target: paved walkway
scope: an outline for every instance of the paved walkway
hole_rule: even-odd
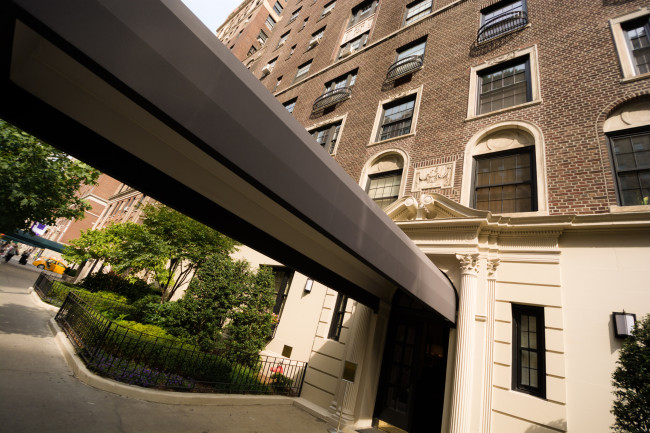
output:
[[[175,405],[149,402],[120,396],[90,387],[74,378],[59,349],[47,324],[55,313],[35,302],[28,290],[39,274],[33,266],[21,266],[15,259],[6,264],[3,259],[0,264],[0,432],[23,433],[41,432],[90,433],[177,433],[250,432],[269,433],[326,433],[328,428],[327,424],[293,405]]]

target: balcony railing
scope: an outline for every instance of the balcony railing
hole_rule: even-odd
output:
[[[477,43],[480,43],[525,26],[528,24],[528,17],[526,11],[509,11],[492,18],[480,27],[477,36]]]
[[[351,97],[351,88],[347,87],[339,88],[327,91],[315,100],[312,111],[315,112],[319,111],[336,104],[347,99]]]
[[[423,65],[423,55],[413,55],[401,59],[397,61],[392,65],[388,69],[385,82],[391,82],[401,77],[412,73],[420,69]]]

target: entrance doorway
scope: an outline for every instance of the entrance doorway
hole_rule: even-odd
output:
[[[398,292],[393,300],[381,370],[378,394],[374,414],[376,426],[380,429],[391,433],[404,432],[412,433],[427,432],[439,432],[441,428],[445,385],[449,329],[432,311],[419,301],[403,292]]]

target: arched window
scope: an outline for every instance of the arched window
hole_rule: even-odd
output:
[[[361,185],[364,186],[370,197],[383,209],[384,209],[399,198],[403,194],[405,157],[396,151],[389,151],[378,156],[367,166],[362,177]]]
[[[524,122],[506,122],[491,127],[475,135],[466,148],[463,170],[463,186],[461,194],[461,204],[480,210],[485,210],[498,214],[546,211],[546,180],[542,136],[537,128]]]

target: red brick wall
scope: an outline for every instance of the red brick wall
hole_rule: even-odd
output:
[[[602,127],[603,117],[614,104],[650,90],[650,78],[621,84],[621,74],[608,20],[648,5],[647,1],[613,1],[575,0],[570,1],[528,0],[529,27],[499,39],[488,48],[477,49],[475,41],[480,19],[480,10],[494,1],[463,1],[427,18],[386,40],[319,73],[334,63],[340,41],[356,1],[338,0],[334,10],[328,17],[318,20],[326,1],[290,0],[281,21],[267,43],[267,49],[251,70],[259,78],[261,69],[272,57],[280,57],[271,75],[262,79],[263,84],[272,91],[280,75],[284,77],[276,95],[281,103],[298,96],[294,116],[307,127],[330,118],[348,114],[335,158],[357,181],[363,167],[373,156],[385,149],[398,148],[409,154],[410,163],[407,187],[411,186],[413,168],[451,160],[456,162],[454,189],[434,190],[459,201],[465,147],[472,136],[487,127],[508,120],[520,120],[535,124],[542,132],[545,141],[549,208],[551,214],[577,213],[582,214],[607,212],[616,201],[610,162]],[[538,48],[542,103],[474,119],[466,119],[469,93],[470,69],[496,57],[534,45]],[[424,85],[416,136],[368,147],[378,103],[396,94]],[[393,89],[381,89],[387,69],[395,61],[395,49],[428,34],[424,68],[413,75],[412,80]],[[312,103],[324,90],[324,83],[356,67],[360,69],[351,99],[339,104],[332,112],[314,118],[311,112]],[[376,13],[376,21],[370,34],[368,45],[400,29],[407,1],[381,0]],[[299,65],[313,58],[309,79],[299,85],[289,88]],[[305,51],[312,33],[323,26],[327,26],[322,42],[314,49]],[[281,35],[291,28],[291,33],[285,46],[274,50]],[[298,5],[302,5],[300,17],[289,25],[289,18]],[[452,1],[437,1],[433,8],[437,10]],[[297,48],[293,56],[287,60],[290,47],[296,43]],[[300,32],[303,21],[309,15],[308,25]]]

